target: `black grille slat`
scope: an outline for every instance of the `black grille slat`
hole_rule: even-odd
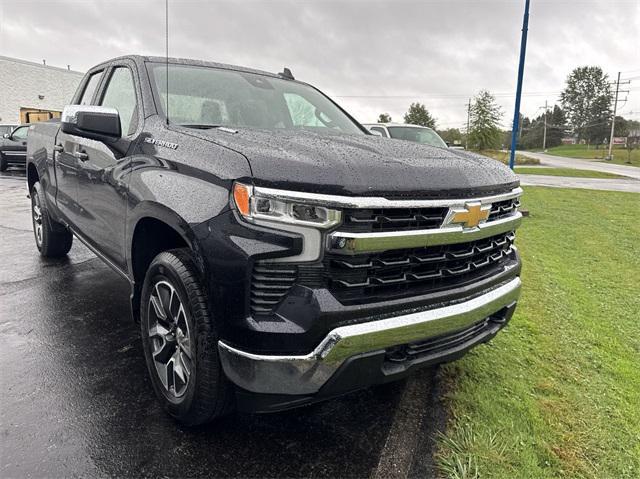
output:
[[[272,313],[275,308],[287,294],[298,278],[298,268],[288,264],[270,263],[263,261],[256,261],[253,268],[251,280],[250,301],[250,306],[252,314],[257,315],[266,315]]]
[[[469,243],[429,247],[350,256],[327,254],[324,260],[326,281],[331,292],[344,304],[359,304],[433,292],[466,284],[498,272],[510,258],[515,235],[512,232]]]
[[[504,218],[510,216],[516,212],[520,205],[519,198],[514,198],[498,202],[492,204],[488,221],[492,221]]]
[[[447,207],[439,207],[437,208],[390,208],[368,209],[348,209],[343,212],[344,221],[341,227],[341,231],[360,232],[401,231],[424,229],[433,229],[441,226],[448,211]]]

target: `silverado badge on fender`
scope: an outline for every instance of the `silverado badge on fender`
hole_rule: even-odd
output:
[[[169,148],[175,150],[178,148],[178,144],[176,143],[169,142],[164,140],[160,140],[149,137],[145,137],[144,140],[146,143],[155,144],[153,145]]]

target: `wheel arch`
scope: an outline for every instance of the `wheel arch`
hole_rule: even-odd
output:
[[[178,248],[189,248],[197,258],[197,242],[194,234],[189,224],[175,212],[160,204],[151,202],[140,204],[135,208],[136,214],[128,222],[128,233],[127,244],[129,253],[127,259],[129,274],[132,282],[131,305],[133,317],[136,321],[139,316],[141,291],[147,269],[155,257],[161,252]]]
[[[33,162],[27,162],[27,181],[29,194],[30,194],[34,184],[40,179],[40,176],[36,166]]]

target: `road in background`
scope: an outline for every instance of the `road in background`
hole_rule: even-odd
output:
[[[569,168],[605,172],[619,175],[640,180],[640,168],[634,166],[622,165],[586,159],[562,157],[543,153],[538,153],[519,150],[518,155],[525,156],[540,160],[543,166],[550,166],[560,168]]]
[[[629,192],[640,193],[640,181],[632,179],[614,179],[592,178],[570,177],[539,175],[518,174],[523,186],[543,186],[565,188],[575,188],[596,190]]]
[[[423,371],[408,381],[418,381],[405,393],[407,381],[376,387],[310,407],[269,415],[233,415],[206,427],[186,429],[170,419],[158,405],[149,382],[137,326],[129,318],[128,285],[76,239],[67,259],[45,261],[38,256],[33,236],[23,169],[0,174],[0,231],[3,243],[0,252],[0,356],[3,366],[0,373],[0,429],[0,477],[146,477],[358,477],[381,476],[381,472],[396,471],[399,477],[433,477],[433,438],[438,427],[445,425],[432,370]],[[413,454],[403,454],[403,447],[409,447]],[[401,424],[415,424],[406,430]]]

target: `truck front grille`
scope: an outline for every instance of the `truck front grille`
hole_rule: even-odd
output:
[[[250,300],[250,307],[252,315],[261,315],[270,314],[273,310],[287,294],[297,279],[297,267],[294,265],[261,261],[256,261],[253,268],[251,281]]]
[[[390,208],[368,209],[346,209],[343,213],[343,223],[340,227],[340,231],[361,233],[393,231],[402,231],[436,229],[441,227],[449,210],[447,207],[431,207],[429,208]],[[494,221],[514,214],[519,206],[519,198],[513,198],[492,204],[488,221]]]
[[[353,256],[326,254],[324,259],[325,273],[328,288],[336,298],[344,304],[362,304],[430,293],[465,285],[498,273],[511,258],[515,236],[513,231],[473,242],[458,244],[389,251],[381,253],[362,254]]]

